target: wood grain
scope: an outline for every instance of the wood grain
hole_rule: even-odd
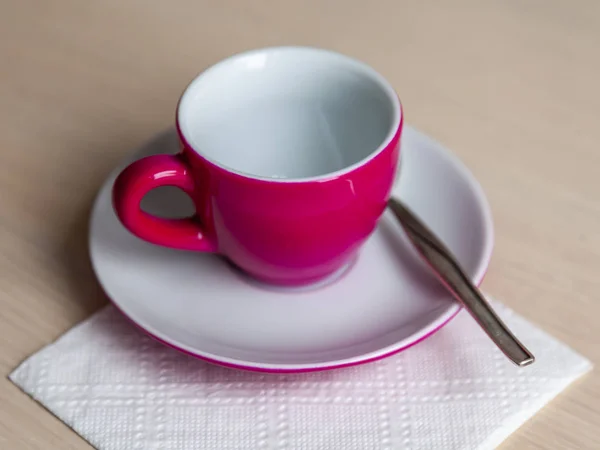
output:
[[[428,133],[455,151],[479,178],[492,204],[498,242],[484,289],[594,361],[600,361],[600,301],[600,125],[600,3],[596,0],[514,0],[400,1],[316,0],[294,1],[122,0],[85,1],[75,0],[5,0],[0,9],[0,364],[7,375],[21,360],[54,339],[105,303],[89,266],[86,244],[87,219],[92,199],[108,171],[129,152],[172,124],[179,92],[196,73],[231,53],[266,45],[299,44],[332,48],[368,62],[392,81],[402,98],[408,123]],[[600,374],[592,372],[534,417],[507,441],[505,448],[594,449],[600,440]],[[0,449],[90,448],[80,437],[4,379],[0,381]]]

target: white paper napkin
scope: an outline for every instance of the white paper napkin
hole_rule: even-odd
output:
[[[534,365],[519,370],[508,362],[464,311],[434,336],[400,354],[378,362],[356,367],[309,374],[275,375],[244,372],[214,366],[181,354],[150,339],[132,325],[112,306],[107,307],[25,361],[10,375],[10,379],[99,450],[187,450],[250,450],[254,449],[325,450],[414,449],[440,450],[493,448],[573,381],[591,368],[591,363],[500,304],[494,303],[501,315],[538,358]]]

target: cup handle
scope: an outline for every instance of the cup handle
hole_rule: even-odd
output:
[[[197,214],[190,217],[178,219],[169,219],[157,217],[142,210],[140,204],[143,198],[150,190],[163,186],[176,186],[192,197],[194,196],[194,182],[190,169],[180,154],[177,155],[154,155],[143,158],[132,163],[119,174],[113,186],[113,207],[121,223],[133,234],[142,239],[154,244],[178,249],[208,252],[216,252],[216,244],[206,237]]]

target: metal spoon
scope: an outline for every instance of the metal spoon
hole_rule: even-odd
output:
[[[535,359],[533,355],[511,332],[497,315],[479,290],[469,279],[452,254],[435,234],[423,224],[409,208],[396,198],[391,198],[388,202],[389,207],[399,221],[411,241],[424,259],[432,268],[442,283],[448,290],[466,309],[470,313],[503,353],[518,366],[522,367],[533,363]]]

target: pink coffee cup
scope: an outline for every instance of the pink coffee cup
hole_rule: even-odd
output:
[[[369,66],[345,56],[326,50],[298,47],[281,47],[255,50],[233,56],[218,63],[197,76],[186,89],[178,103],[176,123],[182,150],[178,155],[154,155],[134,162],[121,172],[113,186],[113,204],[120,221],[134,235],[151,243],[183,250],[219,253],[257,280],[278,285],[304,285],[317,282],[339,271],[351,262],[374,229],[386,207],[396,173],[403,119],[400,101],[390,84]],[[176,186],[188,194],[194,202],[196,214],[191,217],[172,220],[149,215],[139,207],[146,192],[161,186]]]

